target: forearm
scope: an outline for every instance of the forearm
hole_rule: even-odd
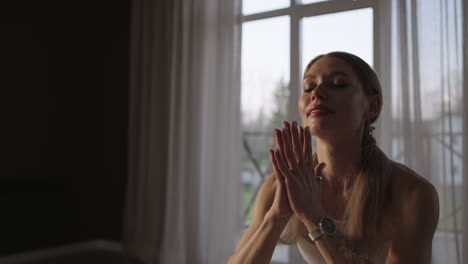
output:
[[[275,219],[267,214],[260,225],[255,232],[246,243],[239,248],[228,260],[228,264],[235,264],[240,263],[244,264],[253,263],[270,263],[271,258],[279,238],[283,229],[287,223],[287,220],[283,220]]]

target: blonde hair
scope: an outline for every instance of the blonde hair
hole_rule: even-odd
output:
[[[385,210],[389,185],[389,181],[391,166],[391,162],[384,152],[377,146],[376,141],[372,134],[373,127],[370,125],[377,120],[380,113],[380,107],[376,116],[372,119],[366,121],[363,130],[361,162],[352,186],[350,197],[344,211],[345,220],[342,232],[349,239],[359,241],[371,249],[376,245],[379,238],[377,233],[381,228]],[[367,95],[377,95],[382,107],[382,90],[377,76],[374,70],[364,61],[355,55],[343,52],[333,52],[314,58],[306,68],[304,75],[314,63],[325,56],[338,58],[348,63],[353,69],[359,78]],[[278,243],[283,244],[291,244],[297,241],[298,236],[302,236],[307,233],[306,228],[294,214],[289,221],[283,233],[280,237]],[[317,153],[313,153],[313,163],[314,167],[318,164]]]

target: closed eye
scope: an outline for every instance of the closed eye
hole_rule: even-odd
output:
[[[345,84],[333,84],[333,87],[339,88],[343,88],[347,86],[347,84],[343,83]]]
[[[309,83],[304,86],[304,92],[308,93],[312,91],[316,86],[314,83]],[[344,88],[348,85],[345,83],[340,83],[338,84],[331,84],[330,86],[334,88]]]
[[[304,89],[304,92],[308,93],[312,91],[313,89],[313,87],[311,87],[307,89]]]
[[[316,85],[313,83],[309,83],[305,85],[304,86],[304,92],[308,93],[309,92],[310,92],[314,89]]]

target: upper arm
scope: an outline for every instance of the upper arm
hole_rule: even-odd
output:
[[[431,263],[432,240],[438,223],[439,215],[439,202],[437,192],[433,185],[427,182],[420,182],[413,187],[407,194],[402,194],[402,198],[398,223],[396,227],[396,231],[392,238],[392,244],[387,259],[387,263]]]
[[[237,246],[236,251],[242,244],[246,243],[249,238],[251,237],[258,227],[262,222],[266,213],[270,208],[274,198],[276,177],[274,173],[269,176],[261,186],[256,197],[255,202],[252,220],[247,229],[242,236]]]

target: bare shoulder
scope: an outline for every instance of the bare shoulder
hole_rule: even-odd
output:
[[[401,226],[407,214],[412,212],[412,207],[417,207],[421,200],[432,198],[429,200],[437,200],[437,193],[435,187],[430,182],[407,166],[401,163],[395,161],[391,161],[391,165],[390,186],[391,184],[390,192],[388,196],[389,201],[389,205],[386,215],[386,222],[392,226],[392,231],[388,230],[390,232],[395,232],[398,226]]]
[[[392,161],[392,176],[391,176],[393,188],[392,187],[392,192],[395,202],[401,206],[415,199],[426,198],[434,198],[438,195],[436,189],[433,184],[423,177],[405,165],[398,162]]]
[[[394,213],[403,213],[406,207],[414,205],[422,205],[413,203],[427,201],[425,202],[433,201],[438,199],[436,188],[426,179],[402,163],[392,161],[392,172],[391,176],[392,192],[392,201]]]
[[[400,189],[409,190],[416,187],[421,186],[429,188],[434,186],[426,179],[414,171],[410,168],[403,164],[395,161],[391,161],[392,163],[392,179],[395,189]]]
[[[392,160],[392,187],[393,221],[395,230],[401,242],[402,236],[407,238],[415,243],[414,238],[418,238],[422,241],[431,241],[438,223],[439,213],[439,200],[437,191],[433,184],[417,173],[405,165]]]

